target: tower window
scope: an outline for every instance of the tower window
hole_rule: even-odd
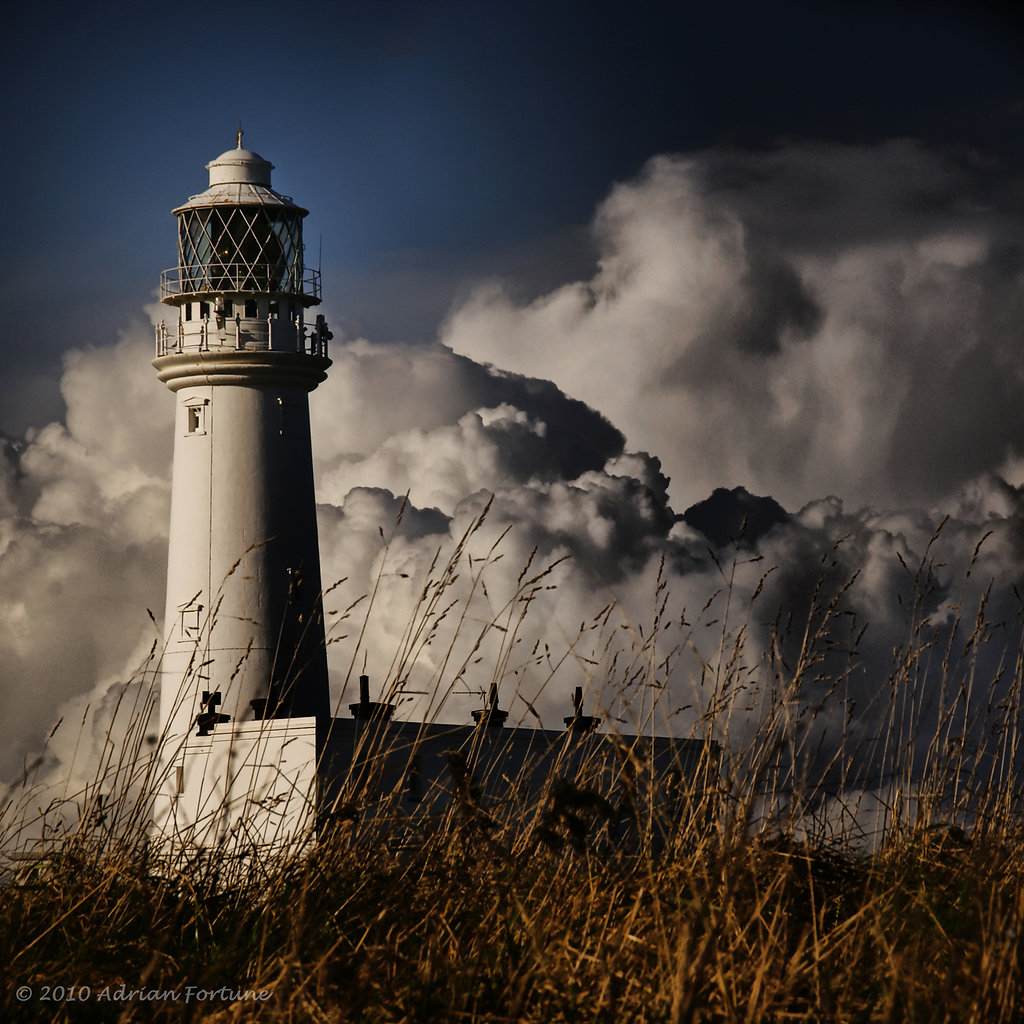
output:
[[[192,304],[187,302],[184,306],[184,321],[192,321]]]
[[[199,315],[201,319],[209,316],[210,312],[210,307],[209,303],[205,301],[201,301],[199,304]]]
[[[258,316],[257,309],[257,304],[255,300],[246,300],[245,305],[245,310],[244,314],[247,319],[254,319]]]
[[[234,309],[233,305],[233,301],[229,299],[224,299],[224,313],[227,317],[233,315]]]
[[[207,431],[206,411],[209,399],[194,399],[188,401],[185,408],[186,420],[186,435],[204,435]]]
[[[200,635],[200,616],[203,608],[202,604],[192,604],[180,609],[180,631],[182,640],[196,640]]]
[[[279,300],[271,300],[269,304],[269,317],[275,320],[279,319]]]

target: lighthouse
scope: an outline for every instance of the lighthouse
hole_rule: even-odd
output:
[[[208,163],[209,187],[172,211],[178,222],[177,265],[161,275],[160,300],[177,311],[177,322],[157,327],[155,369],[175,397],[173,474],[163,652],[160,669],[162,731],[168,747],[248,722],[330,714],[313,478],[308,395],[327,377],[329,332],[323,317],[309,313],[321,301],[319,271],[305,267],[302,227],[307,211],[271,187],[272,164],[243,146],[240,128],[235,147]]]
[[[405,843],[468,810],[524,808],[521,823],[551,812],[551,779],[573,779],[611,794],[629,791],[624,813],[633,822],[642,807],[675,822],[678,800],[662,791],[677,776],[700,786],[717,759],[717,745],[699,740],[603,735],[600,717],[583,715],[583,691],[577,687],[572,714],[561,731],[507,724],[496,681],[471,725],[399,719],[387,680],[372,700],[370,677],[359,677],[359,702],[349,705],[350,717],[334,717],[330,703],[315,506],[308,396],[327,377],[330,333],[323,317],[309,313],[321,301],[319,274],[303,264],[302,221],[308,212],[271,187],[272,164],[242,145],[241,129],[235,147],[208,163],[209,187],[173,211],[178,221],[178,264],[161,276],[161,300],[177,311],[177,321],[157,328],[154,367],[175,398],[174,451],[164,640],[159,669],[161,732],[152,834],[169,856],[187,859],[216,849],[240,866],[276,852],[292,854],[341,828]]]

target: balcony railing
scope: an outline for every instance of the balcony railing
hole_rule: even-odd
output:
[[[197,321],[181,322],[171,325],[161,322],[155,326],[156,357],[187,352],[234,351],[292,351],[320,357],[328,357],[328,342],[333,336],[321,316],[314,324],[308,324],[298,317],[292,322],[272,319],[244,320],[240,317],[218,320],[206,316]]]
[[[283,268],[278,264],[213,263],[171,268],[162,271],[160,285],[160,300],[182,295],[255,293],[305,296],[319,303],[321,299],[321,277],[319,269],[303,268]]]

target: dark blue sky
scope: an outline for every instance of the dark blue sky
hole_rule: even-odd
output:
[[[1024,159],[1024,52],[1018,27],[1000,8],[948,3],[634,3],[615,7],[562,0],[476,3],[422,1],[380,4],[254,3],[147,5],[56,3],[27,5],[8,17],[0,49],[5,98],[4,263],[0,289],[8,370],[0,429],[15,432],[59,415],[56,390],[61,354],[70,346],[111,342],[151,298],[161,270],[175,261],[173,207],[206,186],[205,163],[233,144],[236,121],[245,124],[245,143],[275,163],[275,186],[311,209],[306,236],[312,263],[322,234],[325,296],[347,331],[379,340],[428,340],[452,301],[475,279],[495,272],[521,278],[523,289],[544,288],[575,273],[589,256],[581,228],[613,182],[629,177],[652,155],[726,144],[760,148],[791,138],[871,141],[903,135],[982,149],[1016,172]]]

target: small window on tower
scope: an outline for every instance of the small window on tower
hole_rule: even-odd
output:
[[[257,304],[255,300],[246,300],[245,305],[245,310],[244,314],[247,319],[255,319],[257,316]]]
[[[187,302],[184,306],[184,321],[192,321],[192,304]]]
[[[199,303],[199,315],[201,319],[210,316],[210,305],[207,301],[203,301]]]
[[[207,430],[206,415],[208,400],[204,399],[189,400],[185,407],[186,421],[186,434],[191,435],[204,435]]]
[[[200,637],[200,616],[203,608],[202,604],[192,604],[180,609],[180,639],[185,640],[194,640]]]
[[[224,299],[224,312],[226,316],[232,316],[234,312],[233,301],[229,299]]]

